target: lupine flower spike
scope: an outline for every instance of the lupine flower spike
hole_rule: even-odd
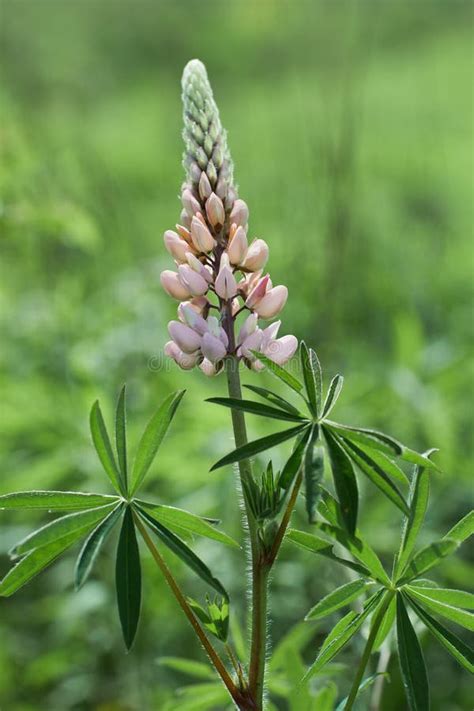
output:
[[[297,340],[292,334],[277,339],[280,320],[262,328],[257,321],[273,319],[282,311],[288,296],[287,286],[273,286],[270,276],[263,273],[269,254],[268,244],[262,239],[248,240],[248,225],[249,211],[246,203],[238,197],[233,178],[233,165],[227,145],[227,140],[204,65],[199,60],[191,60],[183,72],[184,139],[185,147],[183,163],[187,176],[181,192],[182,212],[175,231],[167,230],[164,234],[165,247],[176,262],[176,271],[166,270],[161,273],[161,284],[169,295],[180,302],[177,320],[170,322],[168,328],[171,339],[165,346],[165,351],[183,370],[199,366],[206,375],[214,375],[221,371],[225,357],[233,354],[251,369],[260,370],[264,367],[254,353],[260,352],[280,365],[286,363],[296,351]],[[235,323],[240,316],[241,323],[238,338],[234,337]]]

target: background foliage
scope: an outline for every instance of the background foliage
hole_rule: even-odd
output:
[[[200,374],[179,372],[160,357],[173,307],[159,287],[158,274],[170,264],[160,235],[176,221],[181,170],[180,74],[186,61],[196,55],[207,64],[229,137],[242,196],[250,203],[252,233],[270,242],[272,274],[291,289],[283,328],[314,345],[330,375],[339,370],[347,376],[344,400],[337,408],[337,419],[384,428],[417,449],[438,445],[444,475],[436,475],[425,539],[444,533],[467,510],[473,461],[470,355],[472,328],[472,4],[468,2],[330,2],[267,0],[141,2],[3,0],[2,11],[0,214],[2,254],[0,287],[1,347],[1,493],[20,488],[73,488],[102,491],[104,485],[88,435],[87,415],[96,396],[111,406],[123,381],[128,381],[131,435],[136,437],[162,396],[183,386],[189,390],[148,483],[150,496],[226,520],[226,531],[236,536],[239,516],[231,470],[208,473],[210,465],[232,447],[228,415],[202,399],[225,394],[222,379],[207,381]],[[113,602],[113,554],[103,554],[95,576],[78,594],[72,594],[72,554],[11,600],[0,601],[0,706],[10,711],[69,710],[131,711],[175,708],[174,690],[192,679],[157,662],[162,655],[203,657],[150,560],[143,625],[131,656],[125,657]],[[344,581],[342,572],[286,546],[274,576],[273,636],[276,641],[324,594]],[[433,685],[433,708],[454,711],[469,708],[469,678],[426,636],[425,651]],[[399,524],[394,508],[370,487],[362,500],[363,530],[388,559],[396,544]],[[198,541],[195,546],[228,587],[234,600],[244,600],[243,577],[234,573],[242,559],[213,543]],[[0,524],[0,573],[8,568],[6,551],[30,526],[32,520],[2,513]],[[469,564],[464,553],[440,566],[439,581],[452,587],[469,585]],[[383,711],[403,708],[396,659]],[[331,620],[304,637],[311,660]],[[359,640],[340,659],[350,666],[360,652]],[[254,436],[265,432],[265,425],[255,419],[249,425]],[[348,691],[343,672],[335,678],[342,693]],[[172,562],[186,586],[187,573]],[[247,375],[246,382],[261,382],[261,376]],[[187,588],[196,597],[196,579]]]

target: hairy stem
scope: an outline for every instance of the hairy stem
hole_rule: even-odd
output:
[[[385,614],[395,594],[395,590],[389,590],[385,596],[383,603],[377,612],[372,622],[370,633],[358,668],[354,679],[348,699],[343,711],[349,711],[352,709],[358,693],[360,684],[371,654],[374,643],[379,629]]]
[[[230,676],[225,666],[201,627],[175,579],[155,545],[139,517],[135,516],[135,522],[141,534],[144,541],[165,578],[175,597],[182,610],[188,619],[202,644],[209,658],[226,687],[239,708],[248,708],[242,705],[243,699],[240,691]]]
[[[244,496],[244,502],[250,540],[252,571],[252,633],[249,675],[249,690],[259,711],[263,708],[263,700],[267,634],[268,580],[269,568],[265,561],[261,544],[259,540],[256,522]],[[237,358],[227,358],[226,367],[229,396],[238,399],[242,397]],[[236,447],[241,447],[247,443],[247,436],[244,413],[233,409],[232,414],[232,420]],[[239,462],[239,472],[242,481],[248,481],[252,476],[251,462],[247,459]]]

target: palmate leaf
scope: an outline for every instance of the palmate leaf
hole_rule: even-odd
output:
[[[127,454],[126,435],[126,386],[124,385],[120,393],[117,403],[115,425],[115,437],[119,468],[122,480],[124,484],[125,491],[129,490],[128,489]]]
[[[327,430],[325,430],[325,437],[329,454],[335,487],[338,497],[341,511],[345,527],[350,534],[354,534],[357,525],[358,503],[358,488],[353,466],[350,459],[345,451],[333,435]]]
[[[297,408],[290,403],[286,400],[277,394],[265,388],[253,385],[244,385],[242,386],[251,391],[270,402],[281,409],[285,410],[290,413],[296,415],[301,415]]]
[[[455,524],[452,528],[445,536],[445,538],[455,540],[461,543],[469,537],[474,534],[474,511],[471,511],[463,517],[460,521]]]
[[[405,688],[410,711],[428,711],[430,707],[428,681],[424,659],[418,639],[411,623],[401,594],[397,594],[397,635],[399,659],[403,683]]]
[[[416,542],[417,537],[423,523],[428,503],[430,482],[430,472],[424,468],[416,465],[414,470],[413,477],[410,489],[409,508],[409,513],[404,522],[401,544],[396,560],[394,574],[395,578],[399,577],[403,572],[408,563]]]
[[[307,512],[309,523],[314,523],[316,520],[317,507],[320,491],[319,485],[324,473],[324,454],[322,448],[315,446],[319,435],[319,427],[314,425],[304,451],[303,460],[306,512]]]
[[[262,353],[256,351],[252,351],[253,355],[265,365],[271,373],[297,393],[303,397],[302,390],[303,392],[303,386],[293,375]]]
[[[379,488],[382,493],[394,503],[404,514],[408,515],[409,511],[408,506],[403,496],[397,487],[379,464],[355,444],[347,439],[342,438],[338,438],[338,441],[344,449],[346,453],[363,473],[371,480],[373,484]]]
[[[227,599],[229,598],[228,594],[220,582],[214,577],[209,569],[199,557],[179,538],[148,513],[142,509],[137,508],[137,513],[147,525],[163,543],[206,583]]]
[[[177,409],[185,392],[185,390],[174,392],[164,400],[157,411],[148,424],[139,443],[132,471],[130,485],[130,494],[133,495],[142,483],[166,434]]]
[[[381,646],[393,628],[396,616],[396,597],[393,597],[389,604],[388,608],[386,610],[381,622],[373,644],[373,650],[377,651]],[[379,607],[384,604],[384,596],[379,603]],[[374,619],[377,613],[377,609],[374,613]]]
[[[453,553],[459,547],[459,542],[453,539],[445,538],[428,545],[416,554],[402,576],[397,582],[400,586],[422,575],[435,566],[445,557]]]
[[[30,534],[25,538],[14,546],[10,552],[11,557],[17,557],[23,555],[32,550],[44,546],[68,536],[78,530],[83,531],[89,529],[96,524],[111,512],[114,504],[108,504],[107,506],[99,507],[80,512],[75,512],[62,517],[51,522]]]
[[[210,468],[211,472],[226,465],[252,457],[292,438],[295,437],[306,429],[308,425],[301,425],[296,427],[266,436],[245,445],[234,450],[222,458]]]
[[[343,387],[344,379],[342,375],[337,374],[331,381],[326,398],[323,408],[322,415],[323,419],[327,417],[336,403]]]
[[[408,589],[421,593],[424,596],[436,601],[446,604],[467,609],[474,610],[474,594],[469,592],[455,589],[450,589],[434,587],[420,586],[419,581],[415,584],[409,585]]]
[[[115,496],[96,494],[74,492],[52,491],[26,491],[8,494],[0,496],[0,509],[30,509],[54,511],[69,511],[82,510],[117,503],[120,499]]]
[[[254,401],[235,398],[213,397],[206,400],[208,402],[224,406],[233,409],[269,418],[293,422],[299,422],[308,420],[299,414],[295,414]]]
[[[363,578],[359,578],[341,586],[324,597],[307,613],[305,620],[315,620],[320,619],[328,615],[345,606],[362,595],[372,583]]]
[[[278,486],[282,489],[287,489],[291,485],[300,469],[307,444],[312,432],[311,428],[307,428],[298,437],[292,453],[286,462],[280,474],[278,481]]]
[[[423,593],[418,591],[414,588],[406,586],[405,590],[410,599],[415,598],[416,602],[422,607],[432,611],[469,630],[474,632],[474,615],[467,611],[445,603],[427,596]]]
[[[382,591],[377,591],[366,603],[362,612],[358,614],[352,611],[339,621],[326,638],[322,645],[315,661],[310,667],[304,677],[304,681],[308,680],[324,667],[325,664],[333,659],[357,632],[368,617],[373,611],[382,595]]]
[[[370,578],[371,574],[370,570],[365,566],[350,560],[336,556],[333,552],[333,545],[323,538],[316,535],[294,529],[289,529],[286,535],[286,539],[303,549],[328,558],[333,561],[341,564],[355,571],[360,575]]]
[[[90,530],[90,526],[87,528],[77,530],[62,538],[40,548],[32,550],[15,565],[6,575],[0,583],[0,596],[9,597],[40,572]]]
[[[157,660],[159,665],[187,675],[196,679],[215,680],[215,673],[209,665],[193,660],[167,656],[165,657],[161,657]]]
[[[160,505],[136,500],[140,507],[146,511],[159,522],[163,525],[193,534],[205,537],[235,548],[240,548],[239,544],[227,534],[219,530],[214,526],[209,524],[205,519],[189,512],[172,506]]]
[[[87,579],[91,571],[100,550],[104,542],[114,527],[118,522],[123,511],[123,504],[120,504],[92,531],[86,540],[79,554],[75,568],[75,587],[78,591]]]
[[[390,675],[386,672],[378,672],[368,677],[362,681],[358,688],[357,698],[365,691],[373,685],[379,677],[383,676],[389,679]],[[334,711],[344,711],[349,697],[346,697],[338,704]]]
[[[90,427],[92,439],[99,458],[106,473],[117,492],[126,495],[125,483],[115,461],[110,441],[98,400],[92,406],[90,417]]]
[[[322,406],[322,372],[320,363],[316,354],[312,349],[308,349],[304,341],[301,341],[300,348],[300,358],[302,369],[304,382],[309,405],[312,413],[315,417],[319,416]]]
[[[474,674],[474,650],[450,630],[445,627],[437,620],[432,617],[429,613],[416,603],[411,597],[409,600],[411,606],[419,618],[438,641],[467,671]]]
[[[116,583],[117,601],[123,636],[127,650],[130,650],[136,635],[140,613],[141,603],[141,571],[139,551],[132,511],[127,506],[123,519],[117,551],[116,564]]]

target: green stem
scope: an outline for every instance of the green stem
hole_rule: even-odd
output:
[[[351,689],[348,699],[343,711],[349,711],[353,708],[365,670],[369,660],[377,634],[385,614],[396,592],[395,590],[389,590],[386,595],[372,622],[370,633],[358,668]]]
[[[260,543],[258,535],[257,525],[246,499],[244,491],[244,503],[249,532],[252,570],[252,634],[249,673],[249,691],[255,703],[255,710],[260,711],[263,707],[264,680],[266,656],[267,629],[268,587],[269,568],[264,558],[264,552]],[[233,357],[229,357],[226,362],[226,368],[229,396],[233,398],[242,399],[239,371],[239,361]],[[248,443],[245,420],[243,412],[232,409],[232,420],[236,447],[240,447]],[[239,461],[239,472],[242,481],[247,481],[252,478],[252,469],[250,459]]]

